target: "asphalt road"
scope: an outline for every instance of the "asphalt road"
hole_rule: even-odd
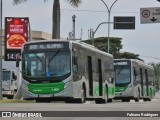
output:
[[[52,112],[48,114],[52,115],[55,114],[58,114],[52,111],[64,111],[62,112],[58,112],[59,116],[57,117],[52,117],[32,118],[9,118],[10,119],[17,120],[17,119],[30,120],[98,120],[96,119],[105,120],[160,120],[160,100],[159,98],[155,98],[157,99],[154,99],[150,102],[144,102],[141,100],[138,102],[130,101],[132,102],[126,102],[114,101],[113,103],[101,104],[96,104],[92,101],[88,101],[84,104],[76,104],[70,103],[72,104],[66,104],[62,102],[42,103],[0,103],[0,111],[2,112],[9,111],[15,112],[17,111],[22,114],[19,116],[21,116],[27,113],[21,113],[26,111],[31,113],[33,112],[38,113],[39,110],[40,112],[40,114],[37,114],[37,116],[41,114],[41,112],[44,111],[48,111]],[[158,115],[158,117],[144,117],[140,116],[132,117],[135,115],[140,115],[138,114],[144,113],[145,115],[144,111],[147,111],[147,113],[152,113],[150,114]],[[112,117],[99,117],[98,115],[103,112],[101,112],[99,111],[107,112],[105,113]],[[86,117],[84,113],[84,111],[87,111],[87,114],[90,115]],[[8,118],[2,118],[1,116],[0,120],[7,120],[9,119]],[[70,114],[70,116],[68,117],[64,114],[65,112]],[[75,111],[81,111],[83,112],[78,112],[78,117],[76,117],[76,113],[77,114]],[[115,117],[118,116],[124,115],[124,117]],[[92,113],[90,113],[90,111],[95,111]],[[159,111],[158,113],[152,111]],[[126,112],[124,114],[124,111],[128,111]],[[134,112],[137,111],[138,111],[138,113]],[[133,112],[134,115],[132,115]],[[16,116],[15,114],[14,117]]]

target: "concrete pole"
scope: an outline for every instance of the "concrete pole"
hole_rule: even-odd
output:
[[[72,16],[73,26],[73,40],[75,40],[75,20],[76,16],[74,15]]]
[[[3,39],[2,32],[2,0],[0,0],[0,99],[2,99],[2,58],[3,60],[2,53],[2,44],[3,46],[2,39]]]

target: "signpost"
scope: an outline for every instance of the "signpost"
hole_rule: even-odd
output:
[[[128,31],[128,29],[132,30],[130,29],[135,29],[135,16],[115,16],[114,19],[114,27],[113,25],[114,29],[127,29]]]
[[[6,29],[5,34],[5,60],[8,61],[16,61],[16,59],[20,59],[20,56],[21,48],[23,44],[24,43],[28,41],[28,20],[29,22],[28,18],[20,18],[10,17],[6,17],[5,20],[5,31]]]
[[[140,12],[141,24],[150,23],[160,23],[160,7],[150,7],[148,8],[140,8]]]

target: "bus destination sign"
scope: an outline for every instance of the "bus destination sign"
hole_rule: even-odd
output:
[[[68,45],[64,43],[44,43],[46,44],[42,43],[38,43],[40,44],[26,44],[24,47],[24,49],[29,50],[39,50],[52,49],[66,49],[64,48],[68,47]]]
[[[125,61],[121,62],[115,62],[114,65],[128,65],[128,62],[123,62]]]

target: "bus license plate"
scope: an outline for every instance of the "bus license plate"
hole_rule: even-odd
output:
[[[120,93],[116,93],[115,96],[120,96]]]
[[[44,97],[47,98],[52,96],[48,94],[47,94],[42,94],[44,95],[39,95],[39,97]]]

